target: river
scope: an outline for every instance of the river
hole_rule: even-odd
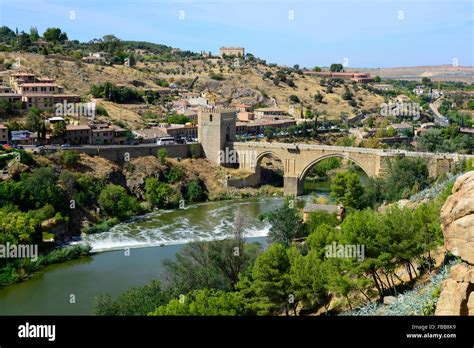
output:
[[[49,266],[29,279],[0,289],[0,315],[86,315],[92,313],[93,300],[97,295],[108,293],[115,296],[132,287],[145,285],[154,279],[160,279],[162,272],[161,262],[165,259],[171,259],[187,243],[194,240],[208,240],[225,238],[232,230],[235,213],[240,211],[245,220],[246,237],[251,241],[257,241],[264,244],[270,227],[268,222],[258,220],[260,214],[268,212],[274,207],[283,203],[283,197],[266,197],[195,204],[179,210],[155,212],[116,226],[108,232],[87,236],[84,240],[92,246],[94,253],[90,256],[75,260]],[[74,297],[76,301],[69,301]]]

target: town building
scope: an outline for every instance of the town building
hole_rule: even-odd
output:
[[[141,143],[156,143],[157,139],[160,138],[168,136],[163,127],[151,127],[149,128],[134,130],[132,132],[133,135],[140,140]]]
[[[108,124],[92,124],[91,127],[91,144],[96,145],[110,145],[114,144],[115,128],[112,126]]]
[[[391,127],[395,129],[399,134],[400,135],[401,135],[405,132],[414,130],[413,129],[413,125],[409,123],[405,122],[401,122],[403,123],[396,124],[392,124],[388,127]]]
[[[110,53],[102,51],[98,52],[95,52],[90,55],[94,57],[108,59],[111,55]]]
[[[105,65],[106,61],[105,58],[101,57],[92,56],[82,57],[82,62],[86,63],[91,64]]]
[[[91,143],[91,127],[87,125],[67,125],[66,128],[65,142],[74,145],[85,145]]]
[[[121,128],[117,127],[113,127],[113,143],[116,145],[125,145],[127,141],[128,137],[128,130]]]
[[[257,119],[265,118],[270,119],[278,119],[282,117],[286,118],[291,117],[288,113],[288,112],[282,109],[278,108],[261,108],[254,110],[256,120]]]
[[[65,100],[67,103],[78,103],[82,101],[79,95],[69,94],[61,94],[37,93],[36,92],[32,93],[22,94],[21,99],[27,110],[33,107],[39,108],[40,110],[53,109],[58,102],[62,104]]]
[[[8,86],[0,85],[0,94],[9,94],[13,93],[13,89],[12,88]]]
[[[6,93],[0,94],[0,98],[9,98],[9,102],[17,102],[19,99],[22,103],[22,106],[28,109],[32,107],[37,107],[42,110],[53,108],[55,104],[64,102],[71,103],[77,103],[82,101],[79,95],[64,93],[64,87],[57,84],[54,79],[42,76],[37,78],[35,74],[21,72],[10,74],[10,86],[15,93],[16,94],[8,94]]]

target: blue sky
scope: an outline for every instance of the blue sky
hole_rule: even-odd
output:
[[[69,38],[85,41],[108,34],[113,34],[122,39],[148,41],[196,51],[206,50],[216,53],[221,45],[244,46],[247,51],[270,62],[289,65],[297,64],[308,67],[347,62],[349,67],[385,67],[450,64],[456,59],[459,65],[474,66],[474,0],[468,0],[300,0],[183,0],[179,1],[167,0],[0,0],[0,24],[26,31],[33,25],[42,33],[47,27],[56,26],[67,32]],[[75,18],[70,19],[72,10]]]

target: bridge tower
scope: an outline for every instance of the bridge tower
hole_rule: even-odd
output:
[[[232,150],[234,142],[236,138],[236,116],[237,110],[232,108],[208,107],[201,107],[198,111],[198,141],[201,143],[204,155],[208,159],[213,162],[220,165],[221,163],[221,151],[226,152],[226,146],[228,151]]]

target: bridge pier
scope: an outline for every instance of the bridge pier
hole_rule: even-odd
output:
[[[304,192],[304,181],[299,179],[298,177],[294,177],[284,176],[284,195],[298,196],[303,194]]]

